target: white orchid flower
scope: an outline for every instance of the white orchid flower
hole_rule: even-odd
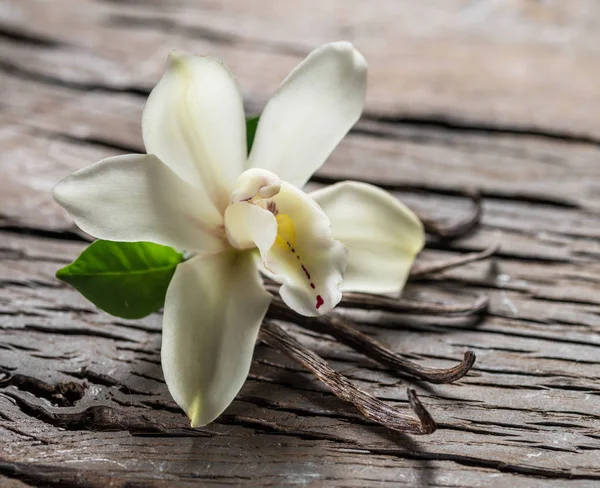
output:
[[[258,332],[271,300],[261,281],[258,269],[262,267],[282,285],[279,295],[296,312],[311,317],[329,312],[341,299],[341,291],[349,290],[378,293],[400,293],[413,260],[424,244],[424,229],[416,216],[389,194],[371,185],[346,181],[308,195],[300,190],[359,118],[364,104],[367,66],[361,54],[348,42],[335,42],[313,51],[285,80],[262,112],[251,152],[247,157],[245,117],[241,92],[231,72],[218,59],[174,52],[169,56],[165,73],[150,95],[141,120],[146,153],[108,158],[74,173],[55,187],[55,199],[68,211],[82,230],[98,238],[116,241],[150,241],[193,253],[194,257],[178,265],[167,292],[163,316],[162,363],[165,379],[173,399],[186,411],[193,427],[208,424],[222,413],[238,393],[247,377]]]

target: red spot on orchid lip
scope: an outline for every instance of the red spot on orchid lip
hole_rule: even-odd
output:
[[[310,285],[312,289],[315,289],[316,288],[314,283],[311,282]]]
[[[316,300],[316,309],[319,309],[324,303],[324,301],[321,295],[317,295]]]

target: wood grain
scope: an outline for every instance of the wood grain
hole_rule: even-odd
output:
[[[600,164],[600,126],[596,101],[600,99],[600,11],[593,0],[532,2],[527,0],[410,2],[398,0],[277,2],[115,0],[0,0],[0,486],[102,487],[107,486],[451,486],[496,487],[596,486],[600,479]],[[414,438],[390,432],[363,419],[355,409],[333,396],[301,367],[263,344],[257,347],[250,378],[230,408],[211,426],[194,430],[166,392],[160,366],[160,315],[137,321],[119,320],[102,313],[53,277],[56,269],[71,261],[87,245],[66,214],[51,201],[51,186],[73,171],[106,156],[143,151],[139,121],[146,96],[163,69],[165,54],[174,48],[221,56],[238,76],[249,112],[257,112],[290,68],[317,44],[340,38],[351,39],[371,63],[366,114],[311,182],[311,189],[350,177],[380,184],[417,211],[437,219],[455,220],[470,210],[464,191],[475,188],[483,194],[483,223],[475,233],[449,243],[431,239],[420,260],[433,261],[500,244],[501,250],[491,260],[473,263],[409,285],[405,298],[446,303],[466,301],[483,292],[491,297],[488,314],[480,318],[420,316],[340,308],[339,315],[360,323],[360,330],[423,366],[451,367],[471,348],[478,356],[473,370],[453,385],[429,385],[399,377],[328,337],[287,325],[286,330],[363,389],[394,406],[407,409],[406,387],[414,387],[439,426],[433,436]]]

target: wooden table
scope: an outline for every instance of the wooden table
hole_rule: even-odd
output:
[[[0,423],[0,485],[8,487],[275,486],[528,486],[598,486],[600,479],[600,6],[597,1],[455,0],[406,1],[310,0],[299,2],[188,0],[0,0]],[[312,48],[334,39],[351,39],[370,63],[368,99],[363,117],[316,177],[315,186],[349,178],[381,184],[413,208],[437,219],[459,220],[470,207],[462,192],[475,188],[484,195],[484,217],[479,231],[447,244],[434,243],[422,256],[423,261],[452,256],[500,242],[501,250],[494,259],[453,270],[407,288],[407,298],[462,302],[483,291],[492,301],[484,317],[451,318],[360,312],[361,329],[424,365],[453,366],[468,348],[478,354],[473,372],[455,384],[432,386],[403,379],[324,336],[299,332],[295,335],[363,388],[394,405],[406,408],[406,386],[413,385],[439,425],[432,436],[408,437],[364,421],[353,407],[334,397],[298,365],[264,345],[259,344],[249,380],[232,406],[212,425],[194,431],[166,391],[159,362],[160,316],[138,321],[119,320],[102,313],[54,278],[55,270],[74,259],[86,245],[74,231],[71,219],[51,200],[50,188],[69,173],[106,156],[143,151],[139,120],[146,96],[161,74],[167,53],[174,48],[219,56],[232,68],[242,87],[249,112],[258,112],[285,74]]]

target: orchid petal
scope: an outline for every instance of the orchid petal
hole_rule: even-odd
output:
[[[346,181],[325,188],[309,194],[318,202],[331,220],[333,237],[343,242],[348,248],[348,263],[341,289],[345,291],[355,291],[379,294],[398,293],[403,289],[415,257],[424,246],[425,236],[422,223],[414,213],[387,192],[375,186],[363,183]]]
[[[258,332],[271,300],[271,295],[263,288],[252,254],[228,251],[214,255],[202,257],[198,256],[178,266],[167,292],[164,311],[161,355],[164,376],[172,397],[185,411],[190,419],[192,427],[203,426],[217,418],[235,398],[247,378]]]
[[[219,227],[222,223],[222,217],[198,190],[185,182],[153,155],[140,155],[132,154],[109,158],[77,171],[55,186],[54,195],[56,201],[68,211],[82,230],[98,238],[117,241],[149,241],[191,251],[206,252],[216,252],[223,248],[225,241],[219,237]]]
[[[361,54],[348,42],[335,42],[324,46],[310,53],[306,59],[292,71],[266,106],[260,117],[249,160],[249,167],[258,167],[274,172],[283,180],[301,188],[323,163],[360,116],[365,101],[367,64]]]
[[[203,189],[221,212],[225,210],[231,188],[236,178],[244,169],[246,162],[246,129],[242,95],[234,77],[221,61],[213,58],[183,53],[172,52],[169,57],[164,75],[151,93],[143,113],[142,125],[144,142],[147,152],[156,155],[183,179]]]
[[[306,316],[317,316],[329,312],[342,299],[339,287],[346,264],[347,254],[344,244],[331,238],[331,224],[324,212],[308,195],[288,183],[282,182],[280,192],[266,204],[274,214],[277,222],[277,235],[274,243],[269,252],[263,255],[265,268],[275,276],[276,280],[283,283],[279,291],[284,302],[295,311]]]
[[[238,249],[249,249],[257,246],[262,255],[266,254],[272,246],[276,238],[278,226],[276,219],[271,212],[257,205],[245,202],[231,204],[226,210],[225,215],[225,227],[228,239],[232,246]]]

